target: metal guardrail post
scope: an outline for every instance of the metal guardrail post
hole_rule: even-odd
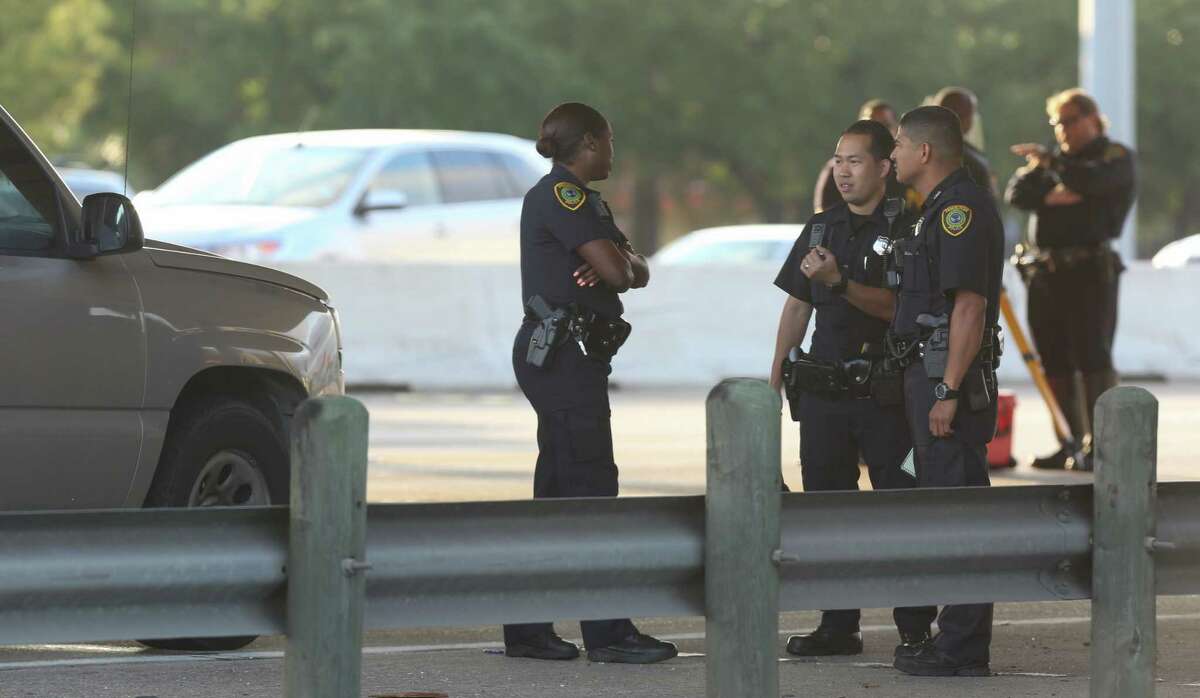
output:
[[[289,698],[358,698],[361,694],[361,652],[365,588],[366,486],[368,413],[362,404],[350,397],[323,397],[304,401],[297,410],[292,424],[290,526],[287,571],[287,644],[285,664],[285,695]]]
[[[708,698],[763,698],[779,696],[778,649],[779,578],[773,559],[780,546],[780,425],[781,399],[763,380],[729,379],[718,384],[707,397],[707,480],[705,558],[706,672]]]
[[[1091,698],[1149,698],[1154,695],[1156,640],[1154,548],[1163,544],[1155,540],[1156,458],[1158,403],[1152,394],[1141,388],[1119,387],[1107,391],[1097,402],[1095,417],[1095,460],[1091,648]]]

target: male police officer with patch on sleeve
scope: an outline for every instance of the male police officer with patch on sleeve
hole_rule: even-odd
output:
[[[892,254],[900,275],[900,288],[888,342],[893,361],[903,367],[907,413],[913,438],[918,487],[989,486],[986,446],[993,436],[996,420],[996,363],[999,352],[997,329],[1003,255],[1003,227],[990,194],[971,179],[963,166],[963,141],[960,123],[954,113],[942,107],[925,105],[902,116],[893,156],[899,180],[916,188],[926,199],[910,237],[898,243]],[[993,607],[988,603],[945,606],[938,617],[939,633],[921,648],[898,648],[893,665],[904,673],[927,676],[988,676]]]

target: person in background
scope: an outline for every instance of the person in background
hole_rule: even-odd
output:
[[[1135,196],[1135,156],[1131,148],[1107,138],[1105,120],[1096,102],[1081,89],[1069,89],[1049,97],[1046,108],[1057,144],[1052,150],[1035,143],[1016,144],[1011,152],[1026,159],[1026,165],[1015,172],[1007,187],[1006,200],[1014,207],[1031,212],[1027,233],[1031,247],[1018,264],[1028,287],[1028,319],[1035,348],[1041,359],[1049,385],[1066,417],[1079,453],[1070,453],[1067,448],[1034,460],[1034,468],[1091,470],[1092,418],[1098,396],[1118,382],[1112,355],[1117,317],[1119,276],[1124,266],[1109,242],[1119,237]]]
[[[948,86],[941,89],[932,99],[932,104],[948,109],[958,116],[963,134],[969,133],[973,127],[978,110],[978,99],[972,91],[963,87]],[[964,139],[963,163],[973,181],[996,196],[996,179],[983,152],[968,140]]]

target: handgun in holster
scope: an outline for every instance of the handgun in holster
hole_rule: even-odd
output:
[[[571,313],[565,308],[554,309],[539,295],[534,295],[526,303],[526,311],[538,321],[532,333],[526,353],[526,362],[535,367],[541,368],[550,364],[557,350],[571,334]]]
[[[924,339],[921,341],[919,351],[927,376],[932,379],[942,379],[945,375],[949,352],[949,317],[945,314],[936,316],[926,313],[921,313],[916,319],[916,323],[921,329]]]

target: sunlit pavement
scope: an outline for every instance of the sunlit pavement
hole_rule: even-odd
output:
[[[370,393],[356,395],[366,404],[372,417],[368,498],[379,502],[517,499],[530,497],[533,465],[536,458],[534,414],[522,396],[515,392],[478,394]],[[699,494],[705,490],[705,391],[700,389],[614,391],[611,398],[616,459],[620,468],[621,494],[633,496]],[[1200,451],[1200,383],[1151,383],[1144,386],[1160,399],[1158,467],[1159,481],[1200,479],[1196,456]],[[1008,386],[1016,395],[1013,453],[1020,465],[991,471],[994,485],[1091,482],[1090,474],[1033,470],[1028,463],[1034,456],[1050,453],[1057,447],[1046,408],[1031,384]],[[798,429],[785,415],[782,419],[782,463],[785,480],[799,488]],[[865,472],[860,478],[860,486],[870,487]]]

